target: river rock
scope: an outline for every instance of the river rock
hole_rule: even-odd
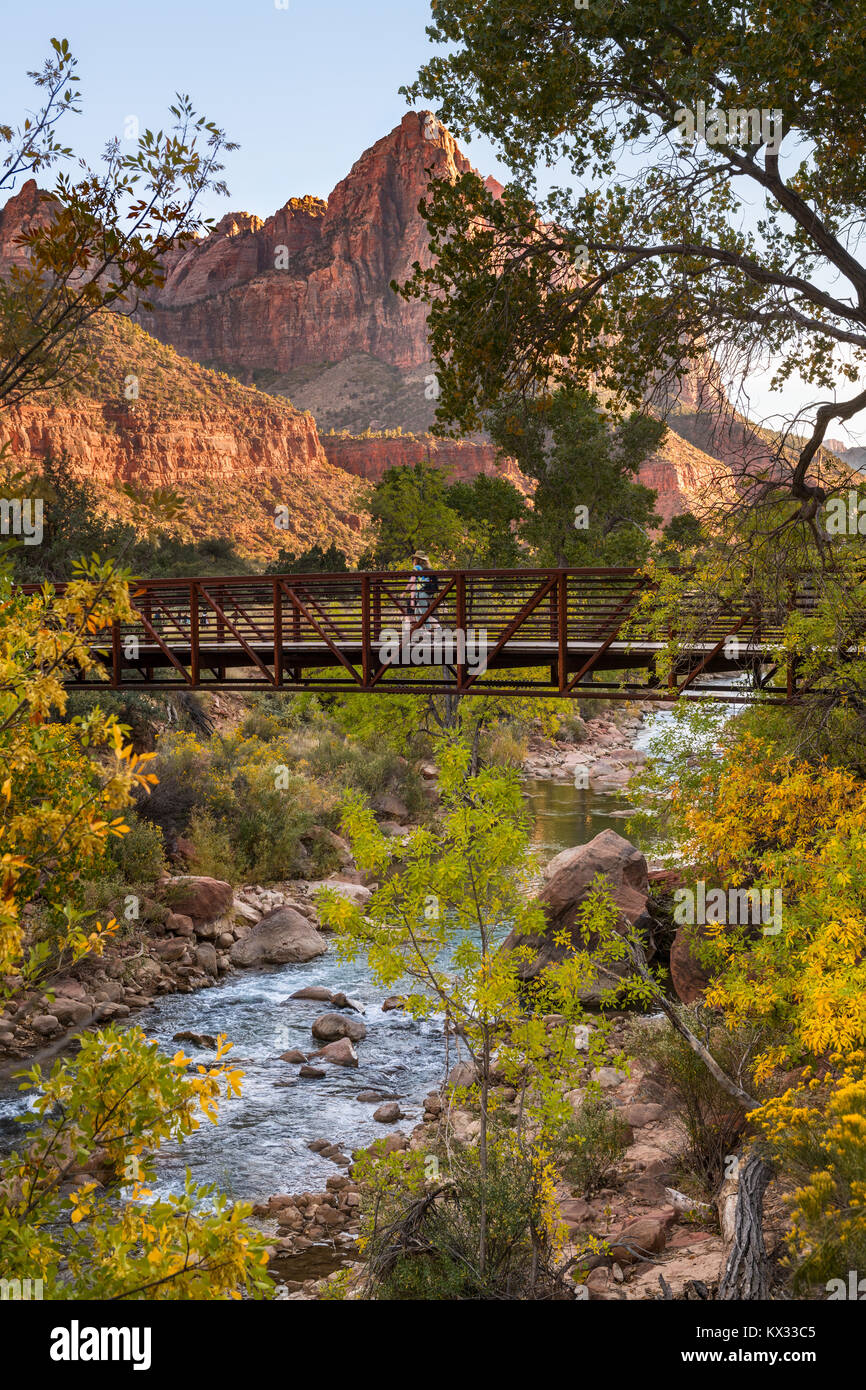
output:
[[[58,1018],[52,1014],[44,1014],[42,1015],[37,1015],[30,1020],[30,1025],[33,1030],[42,1036],[49,1036],[60,1029],[60,1024]]]
[[[473,1085],[478,1078],[477,1069],[473,1061],[464,1061],[456,1064],[450,1071],[447,1080],[448,1085],[453,1088],[461,1088]]]
[[[330,1042],[342,1038],[348,1038],[354,1041],[360,1040],[366,1037],[367,1031],[365,1024],[360,1020],[347,1017],[338,1013],[327,1013],[319,1016],[313,1023],[311,1031],[314,1037],[321,1041]]]
[[[377,813],[395,821],[404,821],[409,819],[409,811],[404,802],[398,797],[389,793],[382,793],[372,799],[372,807]]]
[[[77,980],[73,978],[55,980],[50,987],[55,996],[62,996],[66,998],[86,1002],[89,998],[83,985]]]
[[[58,996],[51,1006],[52,1014],[63,1026],[80,1025],[89,1021],[93,1011],[91,1005],[81,1000]]]
[[[352,1067],[358,1067],[358,1057],[351,1039],[347,1037],[343,1037],[336,1041],[330,1042],[317,1052],[315,1056],[337,1065]]]
[[[700,929],[693,926],[688,928],[680,925],[676,931],[670,952],[670,973],[677,996],[686,1005],[694,1003],[702,997],[709,983],[709,975],[698,962],[691,938]]]
[[[213,944],[209,942],[200,942],[195,951],[195,960],[200,969],[210,976],[216,978],[218,974],[218,964],[216,950]]]
[[[171,962],[183,959],[187,951],[187,946],[184,938],[169,938],[151,943],[151,951],[163,961]]]
[[[170,912],[165,920],[165,928],[168,933],[179,936],[190,937],[194,934],[194,925],[191,917],[183,913]]]
[[[649,1217],[640,1217],[629,1222],[616,1237],[611,1238],[610,1255],[621,1264],[630,1264],[637,1263],[651,1255],[663,1252],[667,1243],[667,1227],[665,1221]]]
[[[130,1013],[130,1008],[125,1004],[114,1002],[105,1002],[98,1005],[95,1012],[95,1017],[96,1021],[107,1022],[128,1017]]]
[[[307,1057],[305,1053],[297,1049],[291,1049],[279,1055],[280,1060],[294,1064],[302,1064],[306,1063]]]
[[[203,876],[184,875],[171,878],[163,885],[162,892],[164,899],[174,913],[185,915],[197,922],[212,921],[222,916],[231,909],[233,902],[233,891],[230,883]]]
[[[393,1123],[403,1118],[404,1115],[400,1107],[399,1103],[392,1101],[380,1105],[373,1113],[372,1119],[381,1123]]]
[[[197,1047],[213,1049],[217,1048],[217,1038],[212,1035],[185,1030],[173,1035],[172,1041],[189,1043]]]
[[[267,914],[244,938],[235,942],[229,954],[232,964],[243,967],[271,964],[300,963],[308,961],[326,952],[326,943],[306,917],[290,908],[280,907]]]
[[[329,889],[344,897],[357,906],[362,907],[368,903],[372,895],[370,889],[359,883],[348,882],[343,879],[332,878],[325,880],[311,881],[308,886],[311,894],[321,889]]]
[[[332,994],[330,990],[325,987],[317,986],[308,986],[294,992],[289,998],[291,1000],[311,1000],[321,1002],[332,1003]]]
[[[317,1067],[307,1064],[305,1064],[300,1067],[298,1075],[303,1078],[310,1079],[320,1079],[326,1077],[326,1070],[322,1068]]]
[[[366,1008],[360,1001],[351,999],[341,991],[333,994],[330,1002],[337,1008],[343,1008],[362,1013],[366,1012]]]

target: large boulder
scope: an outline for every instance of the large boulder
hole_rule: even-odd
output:
[[[230,960],[234,966],[246,967],[270,964],[303,963],[325,953],[327,949],[326,943],[307,918],[291,908],[279,907],[269,913],[243,938],[235,942],[230,951]]]
[[[560,963],[572,948],[593,950],[594,941],[575,931],[577,913],[597,876],[602,875],[612,899],[619,911],[617,930],[624,931],[628,925],[651,931],[652,920],[647,911],[648,880],[646,858],[636,847],[612,830],[605,830],[588,843],[565,850],[553,858],[547,866],[544,883],[537,900],[544,913],[547,927],[543,933],[528,935],[512,932],[503,944],[503,951],[529,946],[534,954],[520,965],[520,977],[525,980],[533,979],[549,966]],[[600,969],[598,981],[581,992],[584,1004],[598,1003],[603,991],[617,983],[631,968],[625,960]],[[567,944],[557,944],[554,937],[565,932]],[[647,941],[648,959],[653,955],[652,943]]]
[[[195,922],[211,922],[227,913],[233,905],[233,891],[230,884],[210,877],[185,875],[171,878],[163,885],[162,896],[173,913],[189,917]]]
[[[694,942],[695,936],[701,934],[700,929],[693,926],[685,927],[681,924],[677,929],[670,951],[670,973],[677,996],[684,1004],[689,1005],[702,998],[709,982],[709,974],[700,964],[696,955]]]
[[[330,1042],[345,1037],[357,1041],[366,1037],[367,1030],[365,1024],[361,1020],[352,1018],[336,1012],[331,1012],[320,1015],[313,1023],[311,1032],[315,1038],[324,1042]]]
[[[328,1043],[316,1053],[313,1056],[337,1065],[352,1067],[358,1067],[358,1056],[351,1039],[344,1037],[338,1040]]]

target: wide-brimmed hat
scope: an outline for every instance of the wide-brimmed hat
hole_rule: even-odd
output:
[[[419,551],[414,551],[412,559],[420,561],[429,567],[430,565],[430,561],[428,556],[425,552]]]

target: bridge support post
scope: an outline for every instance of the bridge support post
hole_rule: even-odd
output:
[[[190,597],[190,652],[191,680],[193,687],[197,687],[200,682],[199,612],[199,600],[198,587],[196,581],[191,581],[189,593]]]
[[[456,593],[456,620],[458,633],[462,632],[465,636],[467,623],[465,574],[461,572],[457,574],[455,587]],[[463,692],[465,677],[465,665],[457,663],[455,668],[457,679],[457,696]]]
[[[282,593],[279,580],[275,579],[273,583],[273,616],[274,650],[273,656],[274,672],[274,683],[277,688],[283,684],[282,655]]]
[[[371,591],[370,578],[367,574],[362,577],[362,602],[361,625],[362,660],[362,671],[363,687],[368,690],[372,667],[371,609]]]
[[[558,656],[557,667],[558,687],[560,694],[565,693],[567,681],[568,634],[567,629],[568,612],[567,605],[567,573],[562,569],[558,575],[557,586],[557,630],[556,635]]]

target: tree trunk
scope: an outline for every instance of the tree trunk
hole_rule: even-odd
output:
[[[769,1296],[769,1282],[766,1249],[763,1234],[763,1204],[765,1191],[773,1174],[772,1167],[761,1158],[752,1157],[740,1172],[736,1211],[734,1219],[734,1239],[719,1290],[719,1300],[766,1300]]]

